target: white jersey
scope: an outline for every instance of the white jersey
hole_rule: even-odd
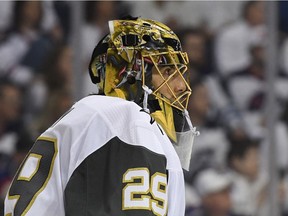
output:
[[[136,104],[119,98],[94,95],[85,98],[76,103],[64,116],[42,134],[37,140],[19,169],[11,185],[5,200],[5,215],[14,216],[18,215],[35,216],[79,216],[83,215],[100,216],[146,216],[155,215],[184,216],[185,206],[184,179],[180,161],[169,139],[154,119]]]

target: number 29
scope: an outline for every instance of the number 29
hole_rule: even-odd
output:
[[[123,183],[127,183],[122,192],[122,210],[152,210],[154,214],[158,216],[162,216],[166,215],[167,211],[167,175],[159,172],[154,173],[151,177],[151,182],[150,179],[150,173],[147,167],[139,168],[133,168],[129,169],[124,173],[123,178]]]

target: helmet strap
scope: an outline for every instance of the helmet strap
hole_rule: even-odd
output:
[[[185,109],[184,111],[184,115],[189,126],[189,127],[194,134],[195,136],[199,136],[200,134],[200,132],[195,129],[197,128],[193,126],[190,118],[189,115],[188,111]]]
[[[148,113],[150,113],[150,111],[148,107],[148,96],[154,92],[148,87],[149,86],[143,85],[142,87],[144,91],[143,107],[144,111]]]

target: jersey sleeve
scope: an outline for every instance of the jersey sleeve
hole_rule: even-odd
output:
[[[39,137],[36,141],[19,168],[11,184],[5,199],[4,214],[6,216],[27,215],[41,215],[46,216],[56,214],[54,215],[64,216],[63,202],[61,196],[61,185],[57,179],[57,175],[54,174],[59,170],[58,161],[58,157],[58,150],[57,139],[46,137]]]
[[[71,115],[71,109],[57,122],[43,133],[35,142],[16,173],[5,198],[4,209],[4,216],[14,216],[18,215],[33,216],[37,215],[46,216],[56,215],[61,216],[65,215],[64,207],[63,192],[62,169],[66,170],[67,168],[62,166],[60,156],[62,151],[61,150],[65,145],[62,144],[72,141],[71,136],[67,136],[71,131],[75,131],[74,127],[68,126],[71,125],[71,116],[74,121],[75,112]],[[79,122],[80,126],[84,123]]]

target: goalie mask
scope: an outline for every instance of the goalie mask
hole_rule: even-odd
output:
[[[183,168],[188,169],[192,150],[194,136],[198,133],[191,123],[187,110],[188,103],[191,92],[189,84],[189,73],[187,70],[188,60],[187,53],[182,52],[180,41],[176,35],[170,28],[159,22],[151,20],[138,18],[132,18],[128,19],[109,21],[110,34],[106,35],[98,44],[94,49],[89,67],[89,72],[93,83],[98,84],[99,92],[105,95],[119,97],[137,103],[154,118],[162,127],[172,142],[181,161]]]

